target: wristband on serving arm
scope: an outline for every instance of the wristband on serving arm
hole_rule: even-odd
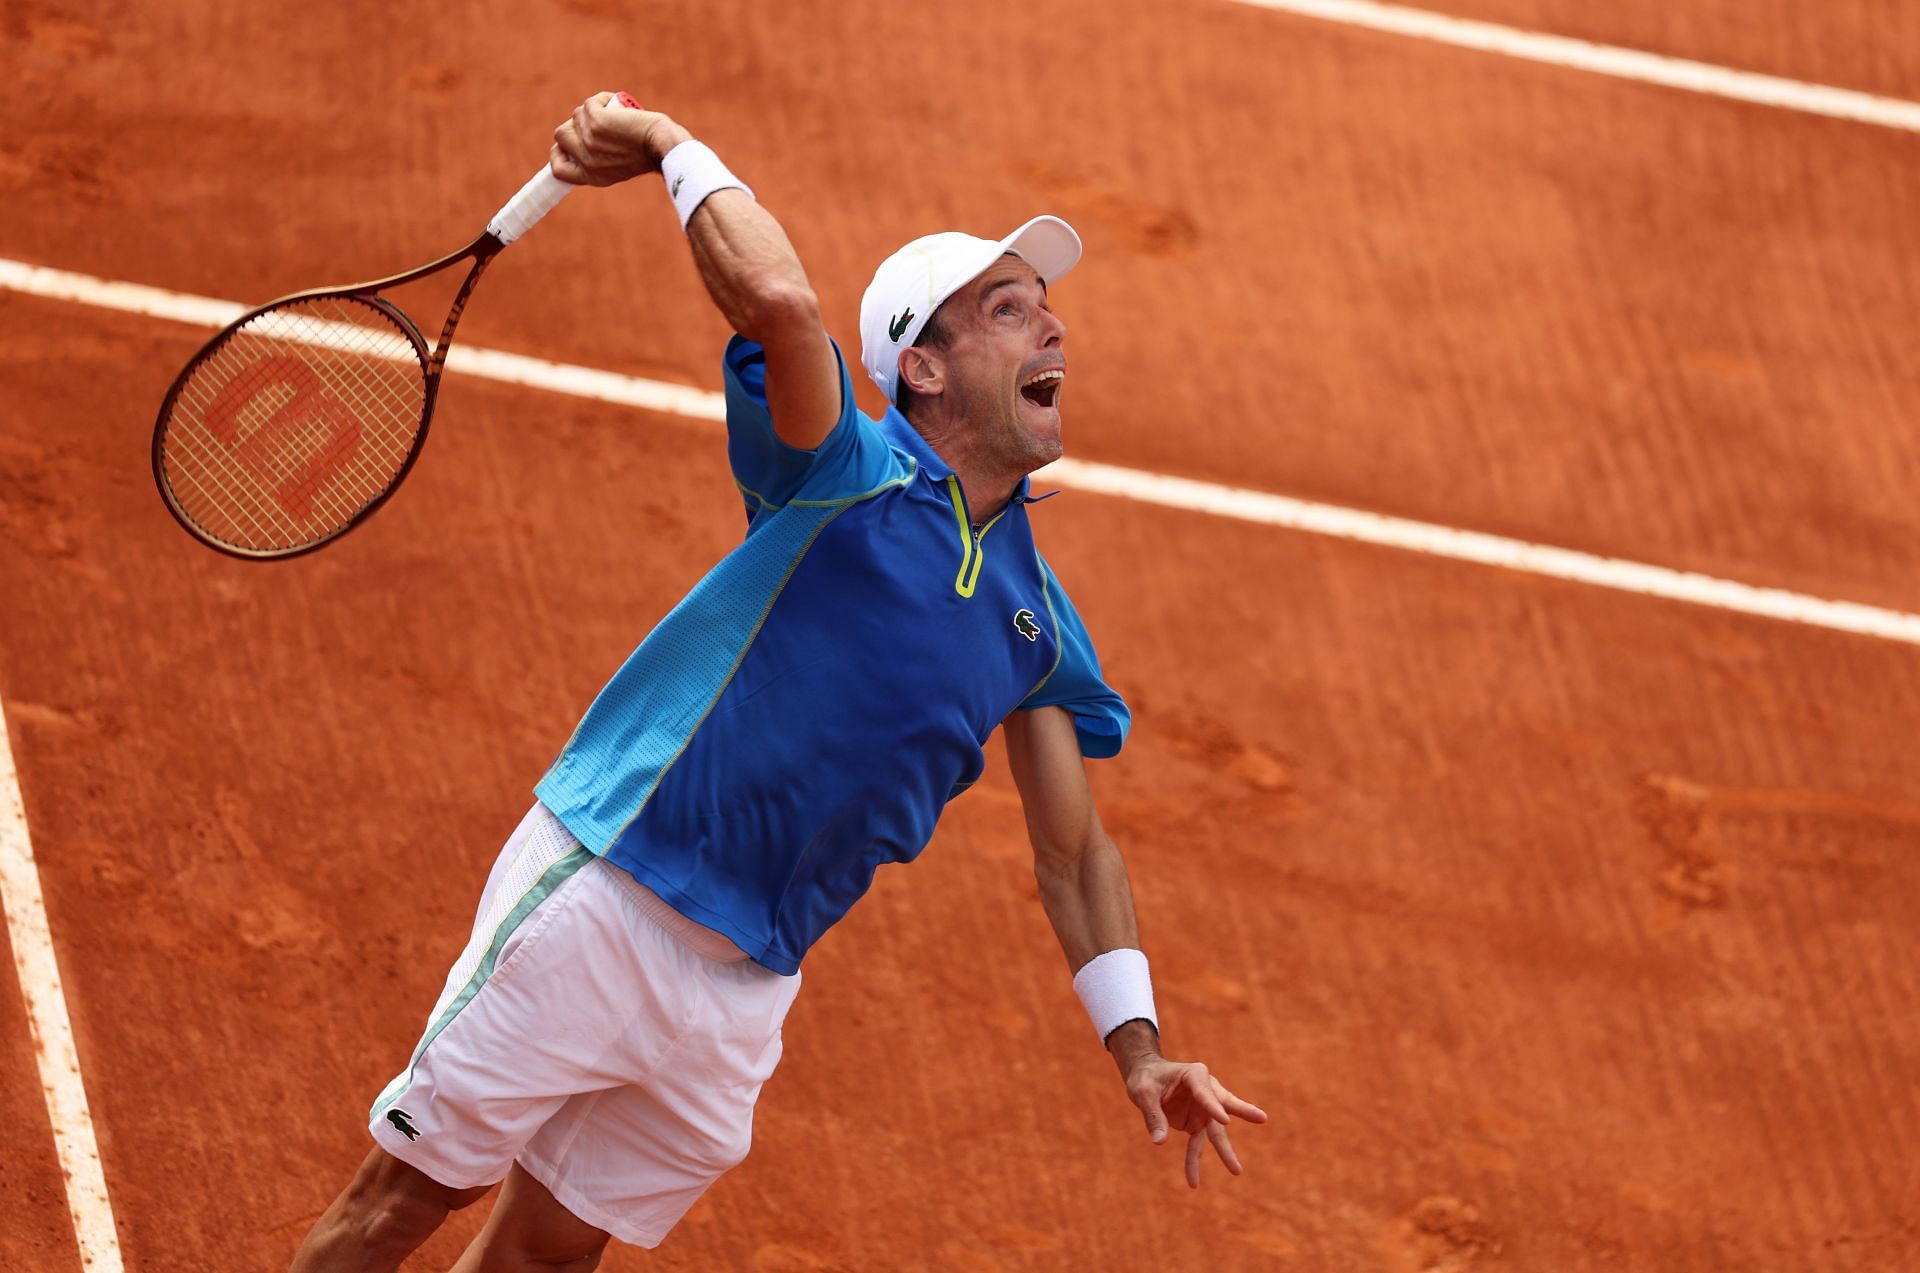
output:
[[[1130,948],[1118,948],[1101,953],[1083,965],[1073,978],[1074,988],[1093,1023],[1103,1045],[1115,1030],[1132,1020],[1145,1020],[1159,1033],[1147,958],[1141,950]]]
[[[752,199],[753,191],[733,174],[710,148],[699,141],[689,139],[674,146],[661,160],[661,171],[684,231],[695,211],[703,201],[716,191],[729,188],[739,189]]]

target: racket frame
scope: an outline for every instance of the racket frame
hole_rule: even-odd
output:
[[[292,559],[326,546],[366,521],[399,487],[423,450],[434,412],[439,383],[455,327],[479,276],[506,244],[492,229],[482,232],[473,242],[426,265],[366,283],[311,289],[283,296],[254,308],[226,325],[197,351],[173,381],[161,405],[152,439],[151,462],[157,488],[169,513],[194,539],[228,556],[254,561]],[[179,506],[164,471],[164,443],[175,402],[195,370],[251,320],[292,302],[336,297],[351,298],[366,304],[392,319],[412,344],[425,374],[421,421],[404,462],[384,488],[340,527],[322,537],[290,549],[253,549],[222,541],[195,524]],[[416,322],[379,291],[427,278],[470,257],[474,260],[452,303],[435,346],[430,350]]]

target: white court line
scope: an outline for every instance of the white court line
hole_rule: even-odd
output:
[[[37,871],[4,714],[0,712],[0,906],[4,906],[9,939],[34,1045],[37,1067],[51,1123],[83,1266],[93,1273],[120,1273],[122,1260]]]
[[[466,375],[700,419],[724,421],[724,398],[717,393],[577,366],[556,363],[505,352],[455,344],[449,351],[448,368]],[[217,329],[229,325],[253,306],[52,269],[0,258],[0,289]],[[343,342],[360,332],[352,325],[313,320],[319,343],[329,343],[327,329],[338,327]]]
[[[1744,584],[1705,575],[1257,491],[1080,460],[1062,459],[1034,474],[1037,480],[1142,502],[1416,552],[1628,592],[1920,645],[1920,615]],[[718,393],[487,349],[454,346],[448,364],[461,374],[709,421],[724,420],[724,396]],[[237,304],[0,259],[0,288],[209,327],[222,326],[246,310]]]
[[[1560,36],[1542,34],[1482,21],[1455,18],[1419,9],[1364,0],[1231,0],[1235,3],[1606,75],[1732,99],[1920,133],[1920,103],[1745,71]]]
[[[1920,616],[1853,603],[1829,601],[1779,589],[1757,587],[1704,575],[1298,499],[1083,461],[1061,460],[1037,473],[1062,485],[1179,508],[1678,601],[1920,645]]]

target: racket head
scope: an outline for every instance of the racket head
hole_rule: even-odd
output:
[[[370,516],[406,476],[425,441],[440,371],[414,322],[385,298],[365,291],[331,290],[288,296],[245,314],[213,337],[180,372],[162,403],[152,442],[153,474],[167,508],[191,535],[224,554],[255,560],[294,557],[326,545]]]

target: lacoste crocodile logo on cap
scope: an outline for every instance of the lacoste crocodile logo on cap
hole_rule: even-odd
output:
[[[1016,630],[1030,642],[1037,641],[1040,634],[1040,629],[1034,621],[1034,613],[1030,610],[1023,608],[1016,612],[1013,620]]]
[[[903,313],[893,318],[888,329],[890,340],[895,342],[899,341],[914,317],[913,311],[909,308]]]
[[[418,1140],[421,1134],[412,1124],[410,1120],[411,1116],[401,1109],[393,1109],[386,1114],[386,1119],[390,1124],[407,1137],[410,1142]]]

